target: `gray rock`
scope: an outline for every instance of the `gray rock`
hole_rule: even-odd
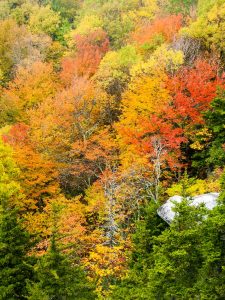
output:
[[[170,198],[157,210],[158,215],[165,221],[169,224],[172,222],[175,216],[175,212],[173,210],[175,203],[179,203],[183,200],[181,196],[174,196]],[[217,204],[217,199],[219,195],[219,193],[207,193],[209,194],[204,194],[193,197],[192,196],[192,201],[190,205],[192,205],[196,206],[204,203],[206,208],[210,210],[212,210]]]

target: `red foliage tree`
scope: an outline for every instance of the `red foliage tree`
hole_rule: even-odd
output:
[[[9,132],[9,134],[5,135],[2,136],[4,142],[8,143],[13,146],[18,145],[22,146],[27,144],[28,142],[28,136],[29,126],[23,123],[17,123],[13,126],[12,126]]]
[[[168,83],[168,87],[171,92],[172,97],[172,101],[165,111],[166,118],[172,123],[177,126],[184,129],[185,132],[188,132],[194,125],[203,124],[203,112],[207,110],[211,101],[215,98],[218,86],[224,87],[224,80],[219,77],[217,72],[218,68],[215,64],[210,64],[204,60],[197,60],[193,67],[185,67],[175,76],[169,79]]]
[[[71,82],[72,78],[78,76],[84,76],[91,77],[96,71],[99,65],[102,58],[109,49],[109,40],[106,34],[103,30],[99,29],[87,35],[75,35],[76,53],[76,57],[65,58],[62,63],[62,69],[61,76],[64,82]]]

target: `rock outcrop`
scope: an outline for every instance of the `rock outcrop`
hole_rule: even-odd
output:
[[[172,222],[175,216],[175,213],[173,209],[175,205],[175,203],[179,203],[183,200],[181,196],[174,196],[170,198],[157,210],[158,215],[165,221],[169,224]],[[206,208],[210,210],[214,208],[217,204],[217,199],[219,195],[219,193],[207,193],[209,194],[204,194],[196,196],[191,198],[191,205],[197,206],[198,205],[204,203]]]

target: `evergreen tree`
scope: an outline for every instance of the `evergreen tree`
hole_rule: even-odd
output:
[[[210,109],[204,114],[205,124],[206,122],[205,128],[208,132],[209,136],[207,137],[206,142],[203,140],[202,144],[204,144],[203,150],[194,152],[192,159],[192,166],[196,168],[198,172],[203,169],[212,170],[218,167],[223,167],[225,162],[225,150],[224,152],[225,146],[225,93],[222,89],[218,90],[218,94],[216,98],[211,102]]]
[[[29,239],[29,235],[22,227],[21,222],[18,221],[18,214],[16,209],[10,208],[4,208],[1,213],[0,228],[0,300],[21,299],[25,299],[26,293],[26,280],[32,278],[33,269],[31,263],[31,258],[27,257],[27,253],[29,249],[30,244]]]
[[[203,229],[204,233],[203,237],[204,241],[202,248],[204,263],[199,271],[199,276],[198,280],[197,285],[201,299],[225,299],[225,217],[224,219],[225,213],[225,171],[221,179],[221,192],[217,207],[213,209],[207,219],[205,220]]]
[[[212,133],[212,137],[209,149],[208,150],[209,156],[207,159],[207,163],[211,165],[211,166],[215,168],[215,166],[224,166],[225,160],[225,153],[224,149],[225,145],[225,91],[221,90],[211,104],[211,109],[207,112],[205,116],[208,127],[211,131]]]
[[[26,293],[26,280],[32,278],[32,265],[30,264],[31,260],[27,255],[27,253],[31,245],[29,240],[30,238],[28,233],[22,228],[22,223],[18,218],[18,211],[13,203],[20,198],[20,187],[14,180],[18,174],[18,170],[12,158],[12,152],[9,146],[5,146],[0,140],[0,221],[0,300],[25,299]]]
[[[127,277],[118,284],[115,288],[112,295],[112,299],[118,300],[121,299],[125,299],[129,300],[134,299],[145,299],[149,299],[149,293],[147,285],[149,280],[148,276],[149,270],[152,266],[153,262],[153,252],[154,238],[160,235],[168,226],[157,214],[157,209],[158,207],[156,203],[152,201],[143,210],[142,219],[137,222],[136,227],[136,231],[133,237],[133,251],[131,256],[130,261],[129,269]]]
[[[57,237],[59,236],[57,228],[57,213],[58,207],[53,207],[53,225],[51,243],[48,251],[38,261],[35,267],[35,283],[28,284],[29,294],[28,299],[31,300],[74,300],[74,299],[81,300],[90,300],[95,298],[92,287],[88,282],[85,275],[84,271],[80,267],[73,264],[69,259],[68,255],[61,253],[56,241]]]
[[[153,253],[154,264],[153,265],[149,272],[149,283],[148,283],[151,299],[195,299],[196,293],[195,286],[198,276],[198,269],[202,266],[203,260],[201,251],[202,243],[202,223],[206,214],[206,209],[202,206],[195,207],[190,205],[191,200],[185,199],[179,204],[177,204],[175,209],[176,213],[175,220],[171,223],[170,228],[164,231],[155,241]]]
[[[53,237],[49,251],[44,255],[39,260],[36,266],[36,281],[33,285],[32,282],[28,287],[30,292],[28,299],[31,300],[44,300],[42,299],[51,300],[67,300],[71,299],[84,300],[95,299],[93,291],[90,285],[85,277],[83,270],[79,267],[72,265],[67,256],[61,253],[56,245],[55,239]]]

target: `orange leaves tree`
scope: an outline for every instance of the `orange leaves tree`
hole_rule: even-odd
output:
[[[64,59],[62,63],[62,71],[61,75],[62,79],[65,83],[70,82],[76,76],[85,76],[90,77],[94,75],[99,65],[101,60],[105,54],[109,49],[109,42],[108,38],[106,34],[103,30],[99,29],[86,35],[75,35],[74,39],[75,47],[75,54],[70,57]]]
[[[59,194],[59,190],[58,175],[56,164],[51,161],[46,159],[36,152],[29,138],[28,132],[29,128],[28,126],[22,123],[18,123],[11,128],[8,134],[3,137],[5,141],[11,145],[14,149],[14,158],[17,164],[21,171],[19,181],[21,185],[22,191],[25,196],[21,205],[23,211],[29,212],[33,212],[42,211],[52,197],[54,197]]]
[[[105,127],[108,121],[106,118],[108,98],[101,90],[95,89],[92,82],[84,78],[80,77],[75,79],[72,85],[59,93],[53,98],[49,98],[37,108],[30,111],[31,139],[37,143],[38,151],[54,158],[60,165],[60,174],[61,182],[64,188],[72,192],[73,189],[81,191],[89,185],[104,168],[107,159],[113,152],[113,144],[109,127]]]
[[[28,122],[29,118],[28,110],[36,106],[44,101],[48,97],[52,97],[56,92],[59,86],[57,76],[54,71],[52,65],[40,62],[36,62],[26,68],[22,67],[18,68],[18,70],[15,79],[9,84],[8,88],[4,90],[2,98],[5,104],[6,110],[8,110],[11,115],[13,114],[13,121],[23,121]]]
[[[155,48],[159,45],[164,42],[172,42],[181,28],[182,24],[182,15],[170,15],[168,16],[155,19],[153,22],[147,24],[141,25],[132,33],[131,37],[131,41],[137,43],[137,45],[141,46],[142,51],[151,50],[155,50]]]
[[[3,136],[4,141],[10,144],[13,148],[13,155],[16,162],[21,171],[18,178],[23,196],[17,200],[20,211],[25,221],[25,225],[31,234],[34,234],[39,237],[39,242],[33,251],[35,253],[42,254],[47,248],[49,244],[49,237],[51,236],[52,222],[52,210],[54,205],[58,207],[59,213],[57,224],[61,239],[60,243],[73,255],[77,251],[77,255],[84,256],[87,248],[86,241],[86,229],[85,225],[86,221],[84,213],[85,211],[85,205],[81,202],[79,197],[68,200],[61,194],[58,168],[58,164],[52,161],[46,156],[44,156],[36,151],[34,145],[30,139],[28,126],[22,123],[19,123],[11,127],[8,134]]]

